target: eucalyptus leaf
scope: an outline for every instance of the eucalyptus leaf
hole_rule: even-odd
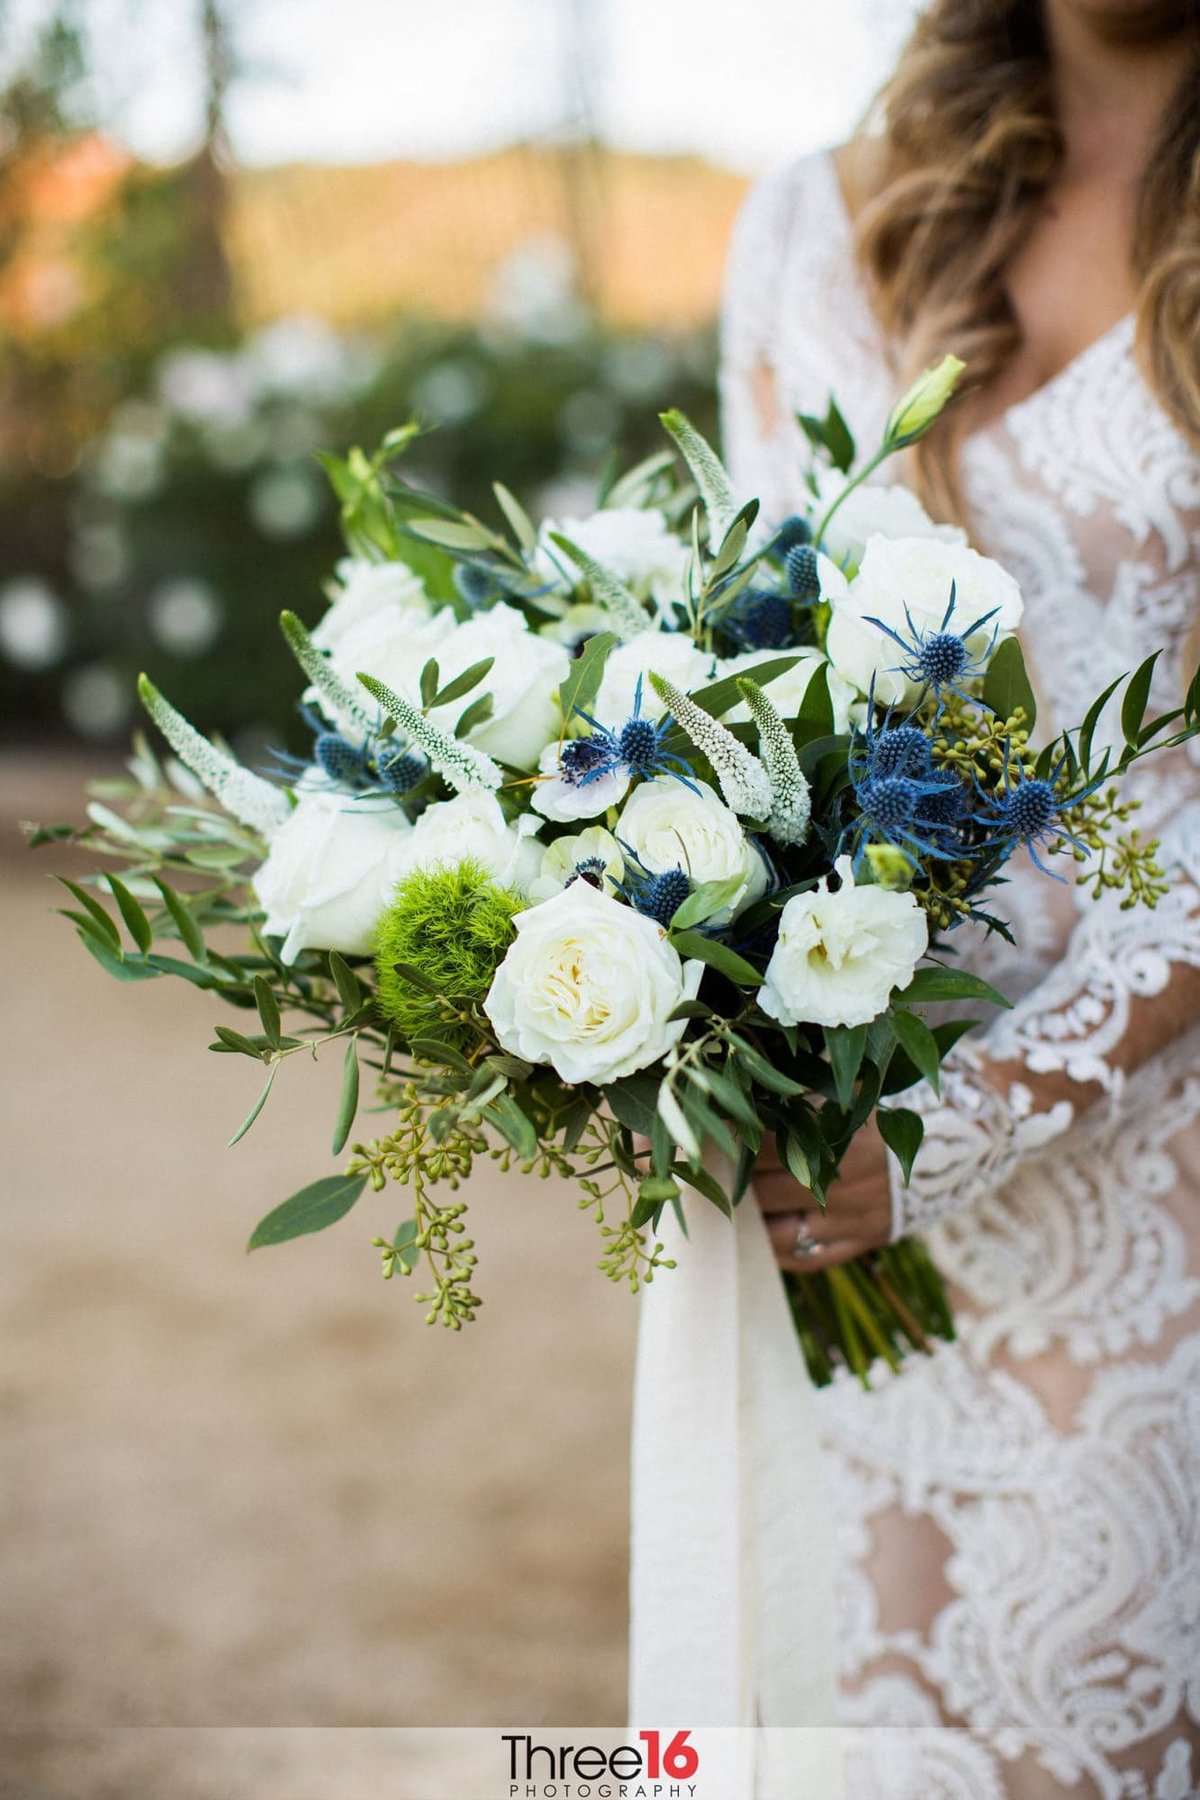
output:
[[[700,960],[741,986],[760,987],[765,978],[752,964],[722,943],[693,930],[671,931],[670,940],[681,956]]]
[[[338,1174],[318,1180],[291,1196],[268,1214],[253,1231],[248,1244],[248,1251],[276,1244],[326,1229],[346,1215],[363,1192],[367,1176]]]
[[[563,720],[568,723],[577,710],[588,710],[594,700],[602,679],[606,660],[619,641],[615,633],[603,630],[589,639],[573,661],[570,669],[559,690],[559,702]]]
[[[335,1122],[332,1145],[332,1154],[336,1156],[340,1154],[350,1134],[357,1111],[359,1095],[359,1071],[356,1044],[356,1037],[352,1035],[347,1043],[343,1069],[343,1080],[339,1106]]]
[[[250,1111],[229,1142],[230,1149],[236,1145],[249,1131],[261,1113],[271,1093],[280,1065],[277,1063],[271,1068],[264,1086]]]
[[[264,977],[260,975],[255,977],[253,984],[255,1000],[265,1035],[269,1043],[276,1049],[280,1047],[281,1039],[281,1015],[275,997]]]
[[[126,885],[115,875],[109,872],[105,877],[114,896],[123,919],[138,950],[144,954],[150,950],[153,940],[153,933],[145,911]]]

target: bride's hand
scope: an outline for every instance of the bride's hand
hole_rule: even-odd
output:
[[[814,1197],[781,1164],[772,1144],[765,1146],[755,1165],[754,1186],[780,1268],[808,1273],[852,1259],[889,1241],[893,1217],[885,1148],[873,1120],[859,1131],[842,1161],[839,1177],[829,1188],[824,1212]],[[802,1244],[811,1240],[814,1250],[797,1252],[798,1233]]]

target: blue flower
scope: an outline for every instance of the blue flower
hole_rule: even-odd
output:
[[[375,765],[381,785],[393,793],[402,794],[408,792],[428,771],[429,766],[425,758],[401,745],[385,741],[376,752]]]
[[[635,690],[633,714],[616,730],[602,725],[583,709],[578,707],[579,714],[593,729],[589,736],[569,740],[563,744],[559,760],[562,773],[567,780],[577,785],[585,785],[603,775],[621,774],[648,779],[660,774],[671,774],[692,788],[689,764],[682,758],[662,748],[672,729],[674,720],[667,714],[658,722],[642,716],[643,679],[639,674]]]
[[[770,548],[779,557],[784,558],[793,548],[810,544],[812,540],[812,529],[809,521],[799,515],[791,515],[784,520],[775,533]]]
[[[496,594],[496,581],[493,571],[484,564],[467,561],[455,563],[452,577],[456,590],[473,612],[485,606]]]
[[[947,609],[937,630],[922,630],[916,626],[907,605],[904,610],[909,632],[906,638],[877,617],[867,616],[866,621],[881,630],[905,652],[905,660],[889,672],[902,674],[909,680],[940,695],[944,689],[969,699],[962,691],[962,684],[984,673],[996,641],[998,627],[994,628],[989,640],[981,650],[972,650],[969,641],[997,616],[999,608],[993,608],[959,633],[949,628],[956,604],[956,589],[952,582]]]
[[[784,567],[791,593],[799,601],[814,602],[819,599],[821,590],[820,578],[816,551],[808,544],[798,543],[788,550],[784,559]]]
[[[739,596],[725,613],[720,628],[739,650],[784,649],[797,642],[800,636],[794,625],[792,603],[788,596],[773,591],[753,590]]]
[[[342,785],[357,786],[366,775],[367,765],[364,751],[333,731],[322,731],[316,736],[313,748],[314,759],[325,775]]]
[[[626,862],[626,872],[617,892],[636,910],[652,918],[665,927],[669,925],[674,914],[691,893],[693,884],[686,870],[680,866],[656,873],[649,870],[628,844],[620,843]]]
[[[966,792],[953,772],[934,767],[928,737],[913,723],[890,724],[890,713],[881,724],[871,720],[864,732],[856,734],[850,757],[850,774],[859,816],[848,828],[858,856],[869,837],[902,849],[918,867],[921,855],[944,858],[961,853],[961,833],[971,816]]]

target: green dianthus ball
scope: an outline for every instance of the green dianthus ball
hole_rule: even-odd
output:
[[[468,1026],[447,1021],[439,999],[396,972],[394,965],[402,962],[420,971],[453,1006],[466,1009],[484,999],[497,969],[514,937],[513,915],[527,904],[518,893],[498,887],[480,864],[468,860],[456,866],[414,871],[401,881],[378,929],[376,956],[379,1011],[396,1026],[405,1042],[432,1034],[458,1047],[471,1037]]]

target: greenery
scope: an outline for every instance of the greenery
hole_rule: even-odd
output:
[[[378,928],[376,958],[378,1010],[406,1043],[428,1046],[431,1052],[443,1046],[461,1050],[479,1037],[472,1011],[485,997],[498,965],[514,935],[513,916],[526,904],[518,893],[498,887],[481,866],[468,860],[456,865],[415,871],[400,880],[393,899]]]

